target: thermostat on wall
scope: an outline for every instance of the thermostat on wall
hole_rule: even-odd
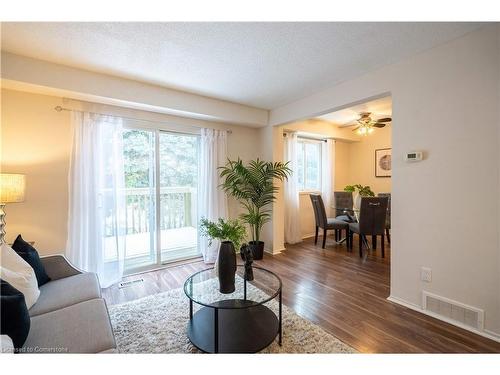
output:
[[[420,151],[412,151],[414,152],[410,152],[406,153],[405,157],[405,161],[411,162],[416,161],[421,161],[423,158],[423,153]]]

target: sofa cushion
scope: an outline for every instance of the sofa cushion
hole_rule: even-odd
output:
[[[84,273],[64,278],[49,282],[40,287],[40,296],[36,304],[32,306],[29,312],[32,317],[69,306],[85,301],[101,297],[101,293],[97,275],[93,273]]]
[[[38,253],[36,249],[27,242],[23,240],[21,234],[19,234],[12,245],[12,249],[26,261],[33,269],[35,273],[39,287],[45,284],[50,281],[50,279],[46,272],[44,267],[41,261]]]
[[[40,315],[31,318],[31,328],[27,339],[21,351],[25,353],[97,353],[116,348],[115,340],[104,299],[94,299],[89,301],[82,302],[65,308]]]
[[[5,244],[1,244],[0,257],[1,261],[0,266],[0,277],[22,293],[24,295],[26,304],[28,309],[32,307],[39,297],[40,293],[35,273],[32,267],[24,260],[11,248]]]
[[[15,348],[20,348],[24,343],[28,335],[30,328],[30,318],[26,304],[24,295],[4,280],[0,279],[0,313],[1,317],[0,324],[0,335],[7,335],[11,338]]]

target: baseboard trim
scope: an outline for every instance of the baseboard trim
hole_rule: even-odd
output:
[[[270,255],[274,255],[272,256],[279,254],[283,251],[287,249],[284,247],[275,251],[271,250],[267,248],[264,249],[264,252]]]
[[[500,334],[486,329],[482,331],[474,329],[465,325],[463,325],[458,322],[448,319],[446,319],[438,315],[428,311],[422,309],[422,307],[418,305],[401,299],[392,295],[386,298],[389,301],[403,306],[423,314],[445,322],[473,333],[477,334],[481,336],[495,341],[500,343]]]

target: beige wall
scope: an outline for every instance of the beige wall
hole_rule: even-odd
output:
[[[338,141],[336,143],[336,178],[335,182],[336,190],[342,190],[347,184],[356,184],[369,185],[375,193],[386,192],[391,192],[391,177],[375,177],[375,149],[391,148],[391,126],[387,125],[386,127],[376,130],[370,135],[364,137],[360,137],[359,142],[349,143]],[[351,131],[350,128],[345,131]]]
[[[59,98],[40,95],[33,95],[16,91],[2,90],[1,104],[2,108],[1,124],[2,130],[1,141],[2,145],[1,162],[2,172],[26,174],[26,189],[25,202],[7,205],[6,229],[8,242],[12,242],[17,234],[21,233],[26,240],[35,241],[35,246],[43,253],[58,253],[64,250],[67,230],[68,190],[67,178],[69,163],[71,136],[69,124],[70,116],[68,112],[57,113],[53,108],[62,103]]]
[[[351,143],[344,142],[340,141],[335,141],[335,177],[334,184],[335,182],[334,191],[341,191],[346,185],[350,184],[350,147]]]
[[[1,99],[1,170],[5,173],[24,173],[27,177],[26,201],[21,203],[6,206],[7,218],[7,239],[10,243],[20,232],[25,239],[36,242],[36,247],[43,254],[64,253],[67,231],[68,191],[68,173],[71,144],[70,113],[66,111],[58,112],[53,108],[58,105],[68,105],[67,101],[57,97],[3,89]],[[174,126],[202,126],[229,129],[233,132],[228,137],[228,157],[233,158],[240,157],[245,160],[256,158],[260,151],[258,147],[259,131],[253,128],[193,120],[166,115],[145,113],[133,110],[124,110],[124,115],[146,117],[152,120],[171,121]],[[235,200],[229,200],[230,215],[234,217],[241,211]]]
[[[498,24],[491,24],[469,34],[405,60],[332,87],[300,100],[272,110],[270,116],[270,125],[281,125],[303,118],[310,117],[377,96],[391,94],[393,106],[392,220],[391,289],[391,300],[419,309],[422,305],[422,292],[426,291],[485,310],[485,333],[496,334],[500,339],[500,280],[499,205],[495,203],[500,193],[499,177],[500,163],[499,145],[500,115],[498,108],[500,72],[500,32]],[[404,153],[420,149],[425,152],[425,160],[417,163],[405,163]],[[432,268],[432,283],[420,281],[421,266]],[[470,220],[479,216],[482,220]]]

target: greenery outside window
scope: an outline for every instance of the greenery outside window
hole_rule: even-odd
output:
[[[321,149],[322,145],[322,141],[299,138],[298,141],[298,147],[297,151],[298,155],[298,178],[299,190],[304,192],[317,191],[321,191],[321,164],[322,154]]]

